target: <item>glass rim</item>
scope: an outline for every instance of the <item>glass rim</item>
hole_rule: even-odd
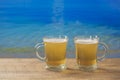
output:
[[[55,35],[47,35],[49,36],[44,36],[43,39],[53,39],[51,38],[60,39],[67,39],[69,38],[65,35],[57,35],[59,36]]]
[[[76,36],[75,35],[74,40],[78,39],[83,40],[89,39],[90,40],[99,40],[99,38],[96,34],[95,36],[90,35],[86,36],[82,35],[83,36]]]

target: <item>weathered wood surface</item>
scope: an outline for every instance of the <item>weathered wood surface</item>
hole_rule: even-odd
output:
[[[57,72],[49,71],[45,69],[45,63],[38,60],[39,59],[31,58],[1,58],[0,61],[0,80],[120,80],[120,60],[119,58],[115,58],[107,59],[105,61],[98,63],[98,69],[94,72],[84,72],[77,69],[76,63],[75,59],[67,59],[67,68],[68,66],[67,70],[66,70],[62,72]]]

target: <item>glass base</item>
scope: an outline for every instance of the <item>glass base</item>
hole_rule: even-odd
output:
[[[97,69],[97,65],[87,66],[79,65],[79,69],[82,71],[87,71],[87,72],[91,71],[95,71]]]
[[[57,66],[46,65],[46,69],[48,70],[55,71],[62,71],[66,69],[66,65],[64,64]]]

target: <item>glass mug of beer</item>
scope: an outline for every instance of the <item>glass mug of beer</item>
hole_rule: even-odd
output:
[[[54,71],[62,71],[66,69],[66,64],[65,66],[66,60],[66,51],[68,39],[67,36],[61,36],[55,37],[47,36],[49,37],[45,37],[44,36],[43,41],[44,42],[36,44],[35,48],[36,50],[36,55],[41,61],[45,61],[46,63],[46,69]],[[45,53],[45,57],[41,57],[39,54],[39,48],[43,47],[44,46]]]
[[[97,69],[97,62],[102,61],[104,59],[108,49],[108,47],[105,43],[101,42],[99,42],[99,39],[96,35],[95,37],[89,36],[90,37],[86,36],[82,37],[83,36],[79,37],[81,36],[77,37],[75,37],[74,40],[76,52],[76,57],[78,66],[80,70],[85,71],[93,71]],[[104,49],[103,50],[104,54],[103,52],[102,56],[97,56],[98,45],[104,46],[103,47]]]

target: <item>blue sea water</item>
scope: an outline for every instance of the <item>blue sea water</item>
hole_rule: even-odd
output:
[[[5,1],[0,1],[0,57],[36,57],[34,53],[35,53],[34,47],[38,42],[42,42],[42,38],[45,36],[50,35],[67,35],[69,39],[67,53],[67,57],[75,57],[75,52],[73,40],[75,36],[82,35],[96,35],[100,37],[100,41],[105,42],[109,47],[109,54],[107,54],[107,57],[112,57],[112,58],[116,57],[120,58],[120,9],[119,0],[114,1],[104,0],[96,0],[98,1],[92,0],[51,0],[46,0],[48,1],[40,0],[9,0],[3,0]]]
[[[75,56],[74,45],[73,40],[75,36],[79,36],[94,35],[92,36],[98,35],[100,37],[100,41],[105,42],[109,47],[109,51],[110,49],[109,55],[106,57],[120,57],[120,30],[113,27],[107,26],[90,25],[86,24],[87,25],[77,22],[72,22],[64,25],[59,25],[55,26],[55,24],[35,24],[31,23],[27,24],[4,23],[0,24],[2,26],[4,26],[4,28],[0,29],[0,50],[1,48],[0,53],[2,57],[13,57],[13,56],[18,57],[35,57],[34,52],[35,54],[34,48],[35,44],[39,43],[37,42],[42,42],[42,38],[45,36],[52,35],[56,36],[59,35],[64,35],[68,36],[69,40],[68,44],[68,48],[67,53],[68,51],[68,57],[72,57]],[[10,54],[8,55],[6,56],[6,54]]]

